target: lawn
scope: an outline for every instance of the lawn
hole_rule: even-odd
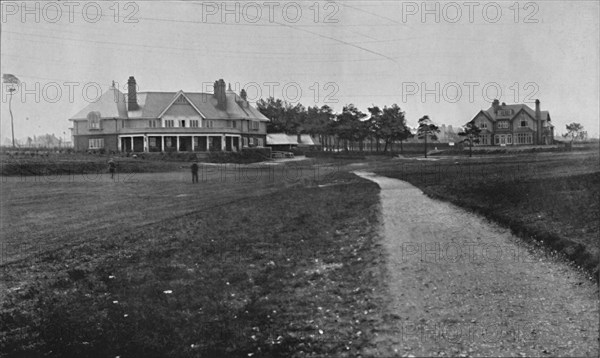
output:
[[[382,316],[379,291],[383,287],[378,240],[378,186],[328,164],[318,165],[299,164],[269,167],[204,166],[198,184],[191,184],[188,171],[156,174],[135,174],[126,180],[112,181],[104,174],[98,177],[72,176],[34,181],[29,178],[8,178],[2,182],[2,213],[3,261],[1,265],[0,352],[10,356],[102,357],[109,356],[177,357],[216,356],[303,356],[307,354],[355,356],[370,346],[375,328]]]
[[[564,255],[572,261],[597,275],[600,252],[599,230],[600,208],[600,169],[599,154],[595,151],[582,152],[521,154],[472,157],[448,157],[401,159],[379,164],[373,168],[378,174],[405,180],[420,188],[430,196],[451,202],[484,215],[490,219],[509,227],[518,235],[528,240],[532,239]]]

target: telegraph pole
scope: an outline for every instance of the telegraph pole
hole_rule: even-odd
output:
[[[12,98],[13,93],[17,90],[13,87],[8,88],[8,89],[10,97],[9,98],[9,111],[11,119],[11,127],[12,143],[12,147],[15,148],[14,130],[13,115],[11,106]]]

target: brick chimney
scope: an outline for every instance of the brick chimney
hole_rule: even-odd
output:
[[[138,110],[139,106],[137,102],[137,85],[134,76],[130,76],[127,82],[128,84],[128,110]]]
[[[240,97],[245,101],[247,101],[247,94],[245,90],[246,89],[242,89],[240,92]]]
[[[498,99],[494,99],[494,100],[492,104],[493,110],[494,108],[494,112],[496,115],[500,106],[500,104]]]
[[[218,81],[215,81],[214,86],[214,92],[213,96],[217,99],[217,107],[222,110],[226,110],[226,87],[225,83],[223,79],[219,79]]]
[[[536,99],[535,103],[536,105],[535,110],[535,114],[537,133],[537,143],[535,144],[542,144],[542,131],[543,129],[541,117],[540,103],[539,99]]]

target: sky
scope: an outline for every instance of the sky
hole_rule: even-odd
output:
[[[494,2],[350,1],[274,1],[182,2],[170,1],[26,2],[1,1],[1,74],[13,74],[23,82],[11,100],[2,86],[0,138],[10,137],[9,101],[13,109],[15,138],[51,133],[70,140],[70,117],[100,96],[113,83],[125,93],[128,76],[135,76],[140,91],[212,92],[212,83],[222,77],[235,91],[245,88],[251,101],[271,96],[307,106],[328,105],[337,112],[350,102],[367,114],[367,107],[397,104],[405,111],[409,126],[415,126],[420,117],[427,115],[436,123],[460,127],[473,118],[479,110],[489,108],[493,98],[506,103],[525,103],[534,108],[535,98],[540,100],[542,110],[549,110],[556,134],[563,133],[567,123],[580,122],[591,137],[598,137],[600,89],[599,43],[600,1],[498,1]]]

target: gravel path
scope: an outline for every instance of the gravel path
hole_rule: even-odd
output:
[[[415,187],[405,182],[364,172],[355,173],[377,183],[381,188],[381,199],[384,227],[384,246],[387,251],[387,271],[390,308],[388,313],[394,323],[389,327],[383,327],[377,339],[377,350],[369,353],[378,356],[450,356],[475,357],[481,356],[512,357],[599,357],[599,315],[598,286],[582,273],[558,259],[548,257],[538,250],[533,250],[509,232],[451,204],[430,199]]]

